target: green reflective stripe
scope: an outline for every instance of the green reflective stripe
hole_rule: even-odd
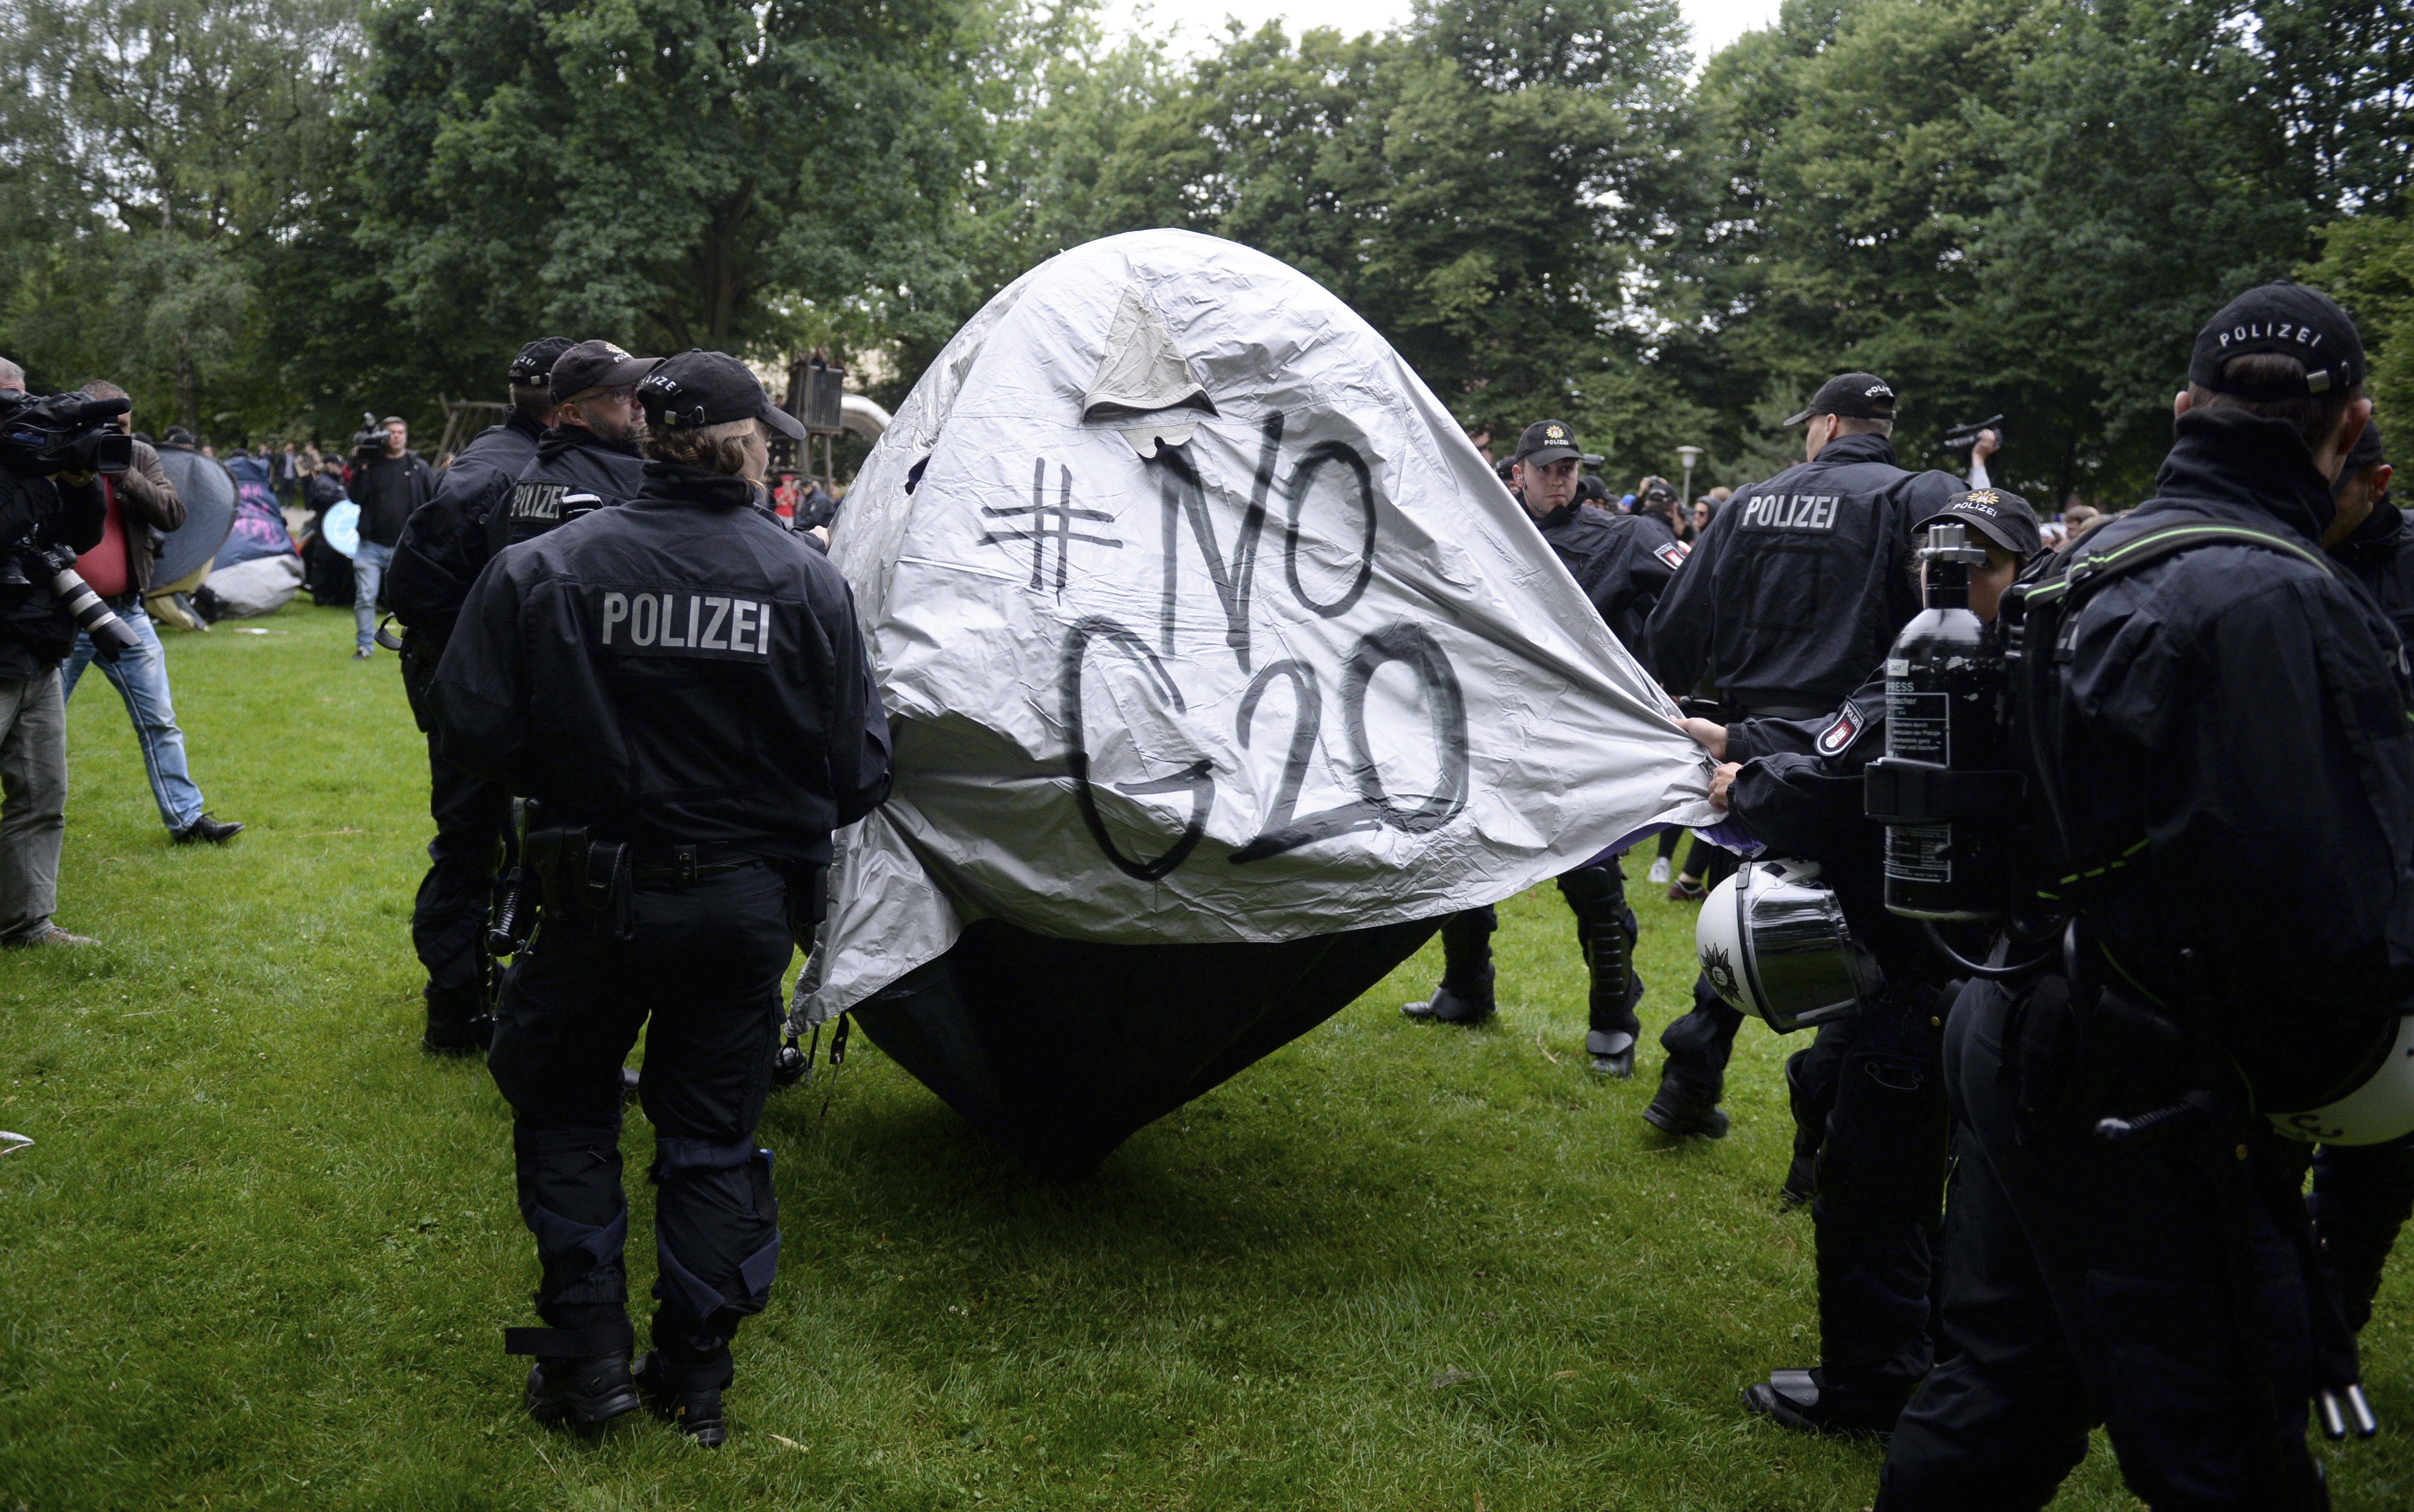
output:
[[[2122,977],[2155,1006],[2169,1011],[2169,1004],[2137,979],[2100,941],[2094,943],[2096,951]]]
[[[2071,571],[2081,565],[2102,567],[2114,563],[2128,555],[2159,541],[2193,537],[2202,537],[2256,542],[2294,555],[2328,572],[2330,565],[2320,556],[2285,539],[2244,527],[2221,526],[2172,526],[2149,533],[2104,554],[2083,557]]]
[[[2327,573],[2332,571],[2324,556],[2283,538],[2240,526],[2208,525],[2172,527],[2153,531],[2105,553],[2086,556],[2073,562],[2060,578],[2031,589],[2027,597],[2033,601],[2063,594],[2071,587],[2071,576],[2084,569],[2091,573],[2111,569],[2126,556],[2160,542],[2183,538],[2200,538],[2254,543],[2294,556]]]
[[[2123,852],[2123,859],[2134,855],[2148,847],[2151,843],[2150,839],[2141,839]]]

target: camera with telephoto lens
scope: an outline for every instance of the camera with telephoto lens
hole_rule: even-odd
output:
[[[0,556],[0,589],[46,584],[59,603],[92,639],[96,656],[112,662],[127,652],[139,648],[142,643],[135,631],[109,608],[107,603],[74,569],[77,554],[64,543],[43,541],[38,529]]]

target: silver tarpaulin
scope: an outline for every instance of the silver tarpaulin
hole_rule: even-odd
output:
[[[827,1018],[950,950],[970,923],[989,918],[1051,939],[1109,944],[1285,941],[1433,916],[1514,895],[1656,823],[1710,825],[1708,758],[1672,724],[1675,707],[1605,627],[1441,403],[1365,321],[1306,276],[1259,253],[1203,235],[1151,230],[1095,242],[1051,259],[1000,294],[952,340],[904,404],[850,489],[830,551],[853,586],[896,736],[897,781],[887,805],[842,837],[821,946],[797,992],[807,1018]]]

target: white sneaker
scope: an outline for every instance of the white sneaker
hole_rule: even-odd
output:
[[[1664,856],[1659,856],[1654,859],[1647,874],[1647,881],[1653,883],[1667,883],[1672,876],[1670,859]]]

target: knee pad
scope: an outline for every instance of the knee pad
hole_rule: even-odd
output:
[[[541,1315],[559,1308],[624,1304],[627,1292],[622,1256],[628,1224],[628,1207],[620,1187],[617,1131],[589,1128],[533,1129],[519,1125],[514,1132],[520,1212],[536,1243],[544,1276],[537,1297]]]
[[[780,1241],[770,1174],[771,1151],[754,1148],[750,1138],[726,1143],[666,1136],[659,1139],[651,1178],[661,1190],[655,1219],[659,1273],[653,1295],[675,1314],[679,1332],[728,1337],[741,1318],[763,1311],[776,1272]]]

